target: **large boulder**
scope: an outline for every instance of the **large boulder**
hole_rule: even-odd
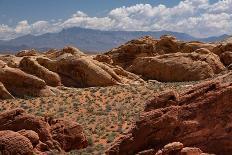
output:
[[[47,58],[36,58],[39,63],[39,64],[49,69],[50,70],[59,74],[61,78],[63,84],[67,86],[81,87],[102,86],[109,86],[113,85],[122,84],[123,83],[123,79],[118,75],[115,72],[109,65],[96,61],[89,57],[80,57],[82,58],[75,57],[71,56],[73,57],[66,57],[62,59],[56,60],[51,60]],[[66,83],[69,82],[70,80],[70,83]]]
[[[83,134],[83,130],[80,124],[74,122],[62,120],[57,120],[51,123],[51,132],[53,139],[54,139],[59,142],[63,142],[61,143],[60,143],[62,148],[66,151],[69,151],[75,149],[79,149],[87,147],[87,141],[85,135]]]
[[[0,131],[0,154],[7,155],[33,155],[33,147],[29,139],[16,132],[11,131],[7,130],[5,131]]]
[[[220,61],[217,55],[212,53],[206,49],[199,49],[192,53],[176,53],[160,55],[155,57],[149,57],[137,58],[130,67],[127,68],[127,70],[136,74],[141,75],[145,79],[152,79],[165,82],[191,81],[201,80],[204,79],[209,78],[219,73],[225,69],[224,65]]]
[[[114,65],[118,65],[124,68],[128,66],[132,63],[132,61],[138,57],[152,56],[156,55],[155,51],[156,47],[155,46],[157,42],[158,41],[149,36],[146,36],[135,40],[132,40],[123,45],[122,45],[117,48],[113,49],[105,54],[109,56],[110,56],[112,60]]]
[[[58,74],[48,70],[48,69],[40,65],[37,61],[32,59],[33,58],[28,57],[24,57],[20,62],[20,66],[19,64],[20,69],[29,74],[35,75],[36,76],[42,79],[46,82],[47,85],[55,87],[61,85],[61,80]]]
[[[50,118],[37,117],[26,113],[23,109],[15,109],[13,110],[4,112],[0,114],[0,131],[6,131],[10,130],[12,132],[16,132],[26,138],[34,151],[38,151],[41,152],[54,150],[61,151],[69,151],[75,149],[81,149],[87,147],[87,140],[84,134],[82,127],[78,124],[74,122],[60,119],[58,120]],[[17,145],[17,142],[13,142],[12,146]],[[0,149],[1,147],[1,133],[0,135]]]
[[[222,63],[226,65],[224,66],[230,66],[228,65],[232,64],[232,51],[227,51],[223,53],[222,53],[220,57],[222,62],[224,62]]]
[[[20,70],[20,69],[8,67],[9,66],[5,65],[1,67],[0,68],[0,82],[2,82],[5,87],[12,95],[20,97],[29,96],[48,96],[53,95],[53,94],[49,88],[46,85],[45,81],[32,75],[26,73]]]
[[[145,111],[141,116],[140,120],[136,122],[135,126],[128,134],[128,135],[118,140],[107,153],[112,154],[118,154],[122,155],[127,154],[135,154],[144,150],[152,149],[156,151],[160,150],[166,144],[177,141],[182,143],[186,146],[192,146],[197,147],[203,151],[220,155],[232,155],[232,129],[231,121],[232,117],[232,83],[224,83],[217,81],[210,81],[201,83],[184,92],[180,93],[174,91],[160,94],[156,94],[154,98],[148,102]]]

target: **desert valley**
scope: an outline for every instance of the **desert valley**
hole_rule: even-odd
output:
[[[230,38],[217,42],[208,43],[196,41],[181,41],[170,35],[164,35],[159,38],[154,38],[150,36],[146,36],[129,41],[104,53],[94,54],[86,54],[77,48],[70,46],[59,49],[53,49],[45,51],[40,51],[33,49],[23,50],[13,54],[0,54],[0,154],[7,155],[30,155],[37,154],[46,155],[61,154],[100,155],[104,154],[111,155],[203,155],[211,154],[222,155],[232,155],[232,43]]]

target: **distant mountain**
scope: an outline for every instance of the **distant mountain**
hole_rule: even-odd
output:
[[[147,35],[150,35],[157,38],[165,34],[175,35],[178,39],[186,41],[196,40],[201,41],[212,42],[222,40],[229,36],[228,35],[224,35],[216,37],[204,38],[205,39],[196,38],[184,33],[173,32],[169,31],[146,31],[148,32],[140,31],[104,31],[74,27],[74,28],[65,29],[60,32],[56,33],[48,33],[38,36],[28,35],[7,41],[0,41],[0,52],[9,52],[18,51],[23,49],[34,48],[40,50],[45,50],[51,48],[61,48],[68,45],[72,45],[77,47],[84,51],[93,52],[97,52],[106,51],[110,49],[118,46],[132,39]]]

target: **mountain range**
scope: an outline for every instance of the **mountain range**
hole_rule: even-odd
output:
[[[75,46],[84,51],[89,52],[99,52],[106,51],[110,49],[118,46],[132,39],[147,35],[153,36],[154,38],[158,38],[165,34],[174,35],[178,39],[186,41],[190,41],[194,40],[198,41],[211,42],[220,41],[225,39],[229,37],[229,35],[224,35],[206,38],[197,38],[192,36],[185,33],[174,32],[170,31],[104,31],[91,29],[87,29],[78,27],[71,28],[65,29],[57,33],[48,33],[41,35],[37,36],[31,35],[27,35],[10,40],[4,41],[0,39],[0,53],[13,53],[20,50],[32,48],[39,50],[46,50],[52,48],[61,48],[65,46],[70,45]]]

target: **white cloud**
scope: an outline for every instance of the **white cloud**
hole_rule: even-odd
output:
[[[104,17],[89,17],[86,13],[79,11],[75,13],[69,18],[65,20],[51,21],[38,21],[34,23],[30,24],[25,20],[20,22],[14,27],[10,27],[6,25],[0,25],[0,39],[8,39],[17,37],[23,35],[28,34],[32,34],[37,35],[49,32],[56,32],[62,30],[63,28],[67,28],[76,26],[80,27],[97,29],[104,30],[141,30],[148,31],[167,30],[187,33],[197,37],[204,37],[216,35],[220,35],[225,33],[232,34],[232,0],[221,0],[213,4],[209,4],[209,0],[187,0],[179,2],[179,4],[170,8],[164,5],[153,6],[149,4],[138,4],[133,6],[116,8],[112,10]]]

